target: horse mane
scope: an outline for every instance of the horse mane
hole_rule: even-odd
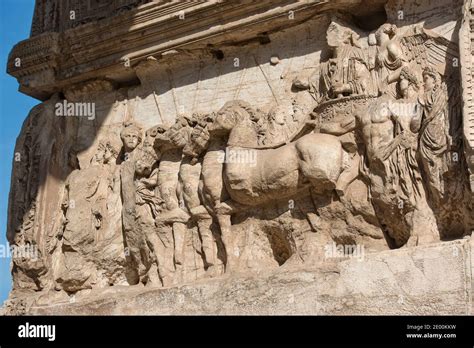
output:
[[[244,111],[249,115],[249,119],[254,119],[256,115],[256,111],[255,110],[248,102],[241,100],[233,100],[225,103],[223,107],[219,110],[225,112],[230,111],[234,111],[232,112],[237,113],[240,117],[244,117],[246,116],[239,112],[239,109]]]
[[[236,114],[242,118],[246,117],[239,110],[246,112],[249,116],[248,120],[250,121],[258,118],[258,111],[253,108],[249,103],[242,100],[233,100],[225,103],[223,107],[219,110],[225,112],[232,111],[232,114]],[[310,125],[303,121],[303,124],[285,141],[275,144],[266,145],[248,146],[240,144],[239,147],[253,149],[257,150],[260,149],[273,149],[281,147],[301,137],[306,134],[310,133],[314,127]]]

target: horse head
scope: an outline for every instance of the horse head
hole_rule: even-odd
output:
[[[227,136],[237,124],[248,121],[255,121],[257,116],[257,115],[252,108],[249,103],[239,100],[233,100],[235,101],[230,101],[224,104],[224,106],[218,111],[214,120],[208,128],[208,130],[211,136]]]
[[[153,140],[153,144],[152,144],[155,149],[156,150],[160,150],[166,147],[170,147],[171,145],[171,141],[168,136],[167,131],[168,131],[170,126],[162,124],[164,125],[160,125],[153,127],[150,131],[150,143],[151,141],[151,137]]]
[[[185,146],[183,150],[184,155],[194,158],[196,158],[206,150],[209,144],[210,140],[210,136],[208,128],[213,123],[216,116],[213,112],[209,114],[202,115],[198,115],[192,120],[194,121],[193,128],[191,132],[189,138],[189,142]]]
[[[184,115],[180,115],[172,126],[169,127],[161,125],[154,138],[154,147],[157,151],[164,152],[173,149],[178,149],[182,148],[186,145],[188,141],[191,128],[192,120],[190,117]]]
[[[195,158],[199,157],[208,147],[212,139],[221,139],[228,140],[230,135],[233,130],[239,128],[235,126],[247,123],[254,123],[258,121],[258,115],[247,102],[239,100],[235,100],[226,103],[217,113],[213,113],[202,115],[197,119],[189,138],[189,141],[182,151],[186,155]]]

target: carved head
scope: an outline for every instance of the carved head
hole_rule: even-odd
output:
[[[110,163],[114,163],[117,159],[120,153],[122,146],[122,145],[118,140],[118,139],[113,138],[115,139],[110,139],[106,142],[105,149],[103,157],[103,163],[105,164]]]
[[[269,117],[272,123],[280,125],[284,125],[286,123],[287,117],[287,116],[292,114],[293,113],[288,106],[282,105],[273,106],[269,113]]]
[[[142,139],[142,130],[139,126],[132,122],[126,122],[122,130],[120,136],[124,146],[125,152],[131,152],[141,143]]]
[[[98,146],[95,153],[90,162],[94,165],[97,164],[102,164],[104,160],[105,146],[103,142],[99,142]]]
[[[434,89],[436,89],[440,82],[440,76],[436,69],[428,66],[428,67],[424,68],[422,73],[424,86],[425,91],[430,91]]]
[[[408,96],[410,92],[414,92],[418,91],[419,87],[419,83],[418,79],[416,75],[412,70],[405,66],[401,69],[400,74],[398,85],[399,92],[402,97],[406,97]]]
[[[150,175],[151,171],[151,166],[141,159],[137,159],[135,162],[135,171],[137,175],[143,177],[147,177]]]
[[[150,175],[151,171],[157,160],[157,155],[153,152],[144,149],[140,149],[137,157],[135,161],[135,172],[138,176],[147,177]]]
[[[385,23],[375,32],[375,36],[378,43],[379,44],[383,43],[384,41],[392,39],[396,34],[398,29],[396,25],[395,24]]]
[[[327,43],[329,47],[334,48],[349,44],[355,46],[359,47],[359,35],[352,29],[350,24],[341,18],[338,18],[338,16],[333,16],[326,32],[326,37]]]
[[[158,133],[158,130],[160,126],[161,125],[157,125],[150,128],[145,131],[145,135],[143,143],[144,148],[145,147],[152,147],[154,143],[154,140]]]

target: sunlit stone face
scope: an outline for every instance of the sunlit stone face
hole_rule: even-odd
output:
[[[134,150],[138,145],[140,141],[139,140],[139,135],[133,132],[130,132],[123,135],[123,139],[125,150],[129,152]]]

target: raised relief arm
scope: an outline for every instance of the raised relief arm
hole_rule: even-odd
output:
[[[356,121],[355,123],[355,118],[353,118],[348,121],[337,123],[330,123],[322,124],[320,130],[321,133],[325,133],[335,135],[342,135],[347,133],[355,129]]]
[[[410,122],[410,130],[414,133],[418,133],[420,129],[422,121],[423,113],[423,109],[421,104],[417,104],[415,107],[415,113],[413,117]]]

